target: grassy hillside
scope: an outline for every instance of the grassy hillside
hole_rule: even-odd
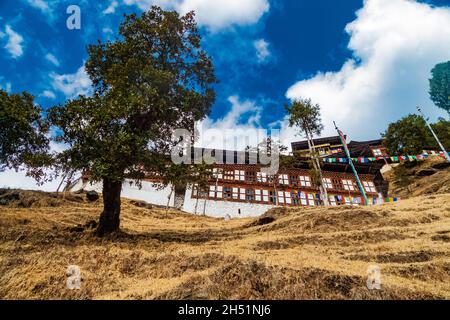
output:
[[[122,233],[109,238],[97,239],[92,236],[92,229],[101,209],[100,203],[87,203],[81,195],[70,195],[64,200],[53,194],[21,192],[4,192],[0,197],[0,250],[0,298],[5,299],[342,299],[419,299],[450,298],[450,194],[412,198],[398,203],[366,208],[358,207],[303,209],[275,209],[259,219],[232,220],[228,221],[170,211],[137,207],[127,200],[123,202]],[[367,267],[374,264],[381,267],[382,290],[372,291],[365,287]],[[81,289],[74,291],[66,289],[66,268],[73,264],[80,266],[82,277]]]

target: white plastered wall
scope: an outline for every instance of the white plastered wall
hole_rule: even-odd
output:
[[[234,218],[257,217],[262,215],[274,206],[270,205],[227,201],[216,201],[212,200],[198,199],[197,208],[197,213],[195,210],[197,199],[192,197],[192,187],[187,187],[184,202],[183,211],[195,214],[202,215],[204,211],[206,215],[212,217],[223,218],[229,215],[229,217]],[[204,205],[206,200],[206,206]],[[240,214],[238,213],[240,208]]]
[[[144,201],[151,204],[163,206],[167,205],[168,198],[171,192],[171,185],[159,190],[154,187],[153,183],[145,181],[142,181],[142,187],[140,188],[134,184],[130,184],[131,180],[125,180],[122,186],[121,198],[122,197],[135,200],[139,200]],[[96,183],[92,184],[88,183],[83,187],[81,180],[71,189],[74,191],[80,190],[82,188],[87,191],[95,190],[100,193],[102,192],[102,183]],[[172,192],[169,204],[170,208],[174,206],[174,200],[175,196]]]

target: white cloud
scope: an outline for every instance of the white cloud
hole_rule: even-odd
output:
[[[9,93],[11,92],[11,88],[12,88],[11,82],[7,82],[3,84],[1,82],[0,85],[0,89],[2,89]],[[1,81],[1,77],[0,79]]]
[[[123,0],[126,5],[136,5],[143,10],[147,10],[153,5],[158,5],[166,9],[174,9],[183,14],[193,10],[196,12],[196,16],[197,22],[201,25],[209,27],[213,31],[223,28],[229,27],[233,25],[247,25],[256,23],[262,17],[264,13],[268,12],[270,6],[268,0],[213,0],[172,0]]]
[[[103,11],[103,14],[111,14],[115,12],[115,10],[118,6],[118,2],[114,0],[115,1],[111,1],[110,5]]]
[[[0,76],[0,89],[1,89],[9,93],[10,91],[11,93],[11,89],[12,87],[11,82],[4,82],[4,77],[2,76]]]
[[[13,58],[17,58],[23,55],[23,37],[12,29],[10,25],[6,25],[5,30],[6,35],[8,36],[8,40],[6,45],[5,47],[10,53]]]
[[[46,59],[54,65],[57,66],[61,65],[60,64],[59,60],[53,55],[54,54],[49,53],[45,56]]]
[[[27,0],[28,4],[35,8],[39,9],[40,10],[44,13],[46,13],[50,11],[50,10],[49,6],[47,2],[43,0]]]
[[[55,99],[56,97],[55,93],[49,90],[46,90],[42,92],[41,95],[41,96],[51,99]]]
[[[81,66],[76,73],[70,74],[61,74],[51,73],[50,76],[52,79],[52,84],[54,89],[63,92],[65,96],[69,98],[73,98],[79,95],[88,95],[91,90],[91,81],[85,70],[84,66]]]
[[[254,46],[256,50],[257,54],[258,62],[262,63],[263,62],[267,61],[271,54],[269,50],[269,43],[263,39],[260,39],[254,42]]]
[[[423,105],[427,113],[433,116],[443,115],[430,101],[428,95],[428,82],[431,70],[436,63],[450,60],[450,9],[443,7],[433,7],[427,4],[404,0],[366,0],[362,9],[358,11],[356,20],[346,26],[346,30],[350,37],[348,48],[352,50],[354,58],[346,61],[338,72],[321,72],[309,79],[297,82],[287,92],[287,98],[308,97],[322,106],[322,117],[325,127],[324,135],[334,135],[333,119],[351,139],[363,139],[378,138],[380,132],[384,131],[389,123],[415,111],[415,105]],[[293,131],[284,123],[284,141],[293,140]]]
[[[111,28],[107,27],[106,27],[102,29],[102,32],[108,34],[109,33],[113,33],[113,30]]]
[[[214,120],[210,118],[207,118],[196,125],[200,133],[200,140],[196,142],[196,146],[201,146],[207,148],[211,148],[233,150],[244,150],[247,145],[255,146],[258,142],[262,141],[265,136],[261,131],[255,132],[255,128],[260,128],[260,116],[263,109],[253,101],[248,100],[242,101],[236,96],[229,96],[228,101],[231,105],[230,111],[222,118]]]

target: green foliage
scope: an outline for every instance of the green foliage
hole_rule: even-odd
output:
[[[8,168],[17,170],[25,168],[28,174],[39,180],[43,178],[44,174],[42,168],[51,163],[51,158],[48,154],[49,148],[49,141],[46,136],[48,129],[41,119],[41,108],[34,104],[34,100],[33,96],[25,92],[21,94],[10,94],[0,89],[0,172]]]
[[[321,176],[319,171],[316,169],[312,163],[312,160],[308,162],[311,169],[309,170],[311,178],[311,182],[314,187],[319,188],[322,184]]]
[[[216,81],[212,63],[206,52],[201,49],[200,44],[201,39],[192,12],[181,17],[175,12],[164,11],[156,6],[144,13],[139,18],[135,14],[127,15],[119,30],[120,38],[114,42],[100,43],[88,47],[89,58],[85,67],[93,83],[93,97],[82,96],[68,102],[64,105],[51,108],[48,117],[51,124],[58,127],[61,133],[55,140],[68,144],[69,148],[58,156],[61,167],[90,172],[92,179],[97,180],[107,179],[120,182],[128,176],[140,181],[148,171],[168,171],[167,157],[173,144],[172,133],[175,128],[192,128],[195,121],[203,119],[209,112],[215,98],[212,86]]]
[[[440,108],[446,111],[450,114],[450,61],[438,64],[431,70],[432,78],[429,80],[430,84],[430,92],[429,90],[430,97],[434,104]]]
[[[442,118],[439,121],[434,124],[432,124],[432,127],[438,137],[448,152],[450,152],[450,121],[449,121]],[[433,145],[438,146],[433,139]]]
[[[384,144],[391,155],[414,154],[421,153],[425,147],[429,147],[438,148],[438,144],[433,137],[423,118],[417,115],[409,115],[394,123],[390,124],[386,132],[382,135],[384,139]],[[436,131],[436,133],[443,143],[448,145],[450,141],[450,129],[449,122],[443,119],[441,119],[437,124],[432,125]]]
[[[289,126],[292,127],[296,126],[301,133],[312,136],[313,134],[320,135],[323,129],[320,116],[320,105],[312,103],[311,99],[299,99],[294,101],[291,105],[285,105],[285,109],[289,115]]]
[[[197,184],[203,189],[209,188],[209,182],[212,177],[211,166],[204,164],[189,165],[181,164],[178,165],[172,164],[170,165],[166,165],[166,168],[162,168],[156,171],[164,172],[164,176],[161,176],[161,180],[160,187],[166,186],[170,184],[174,187],[175,190],[184,189],[188,185]]]

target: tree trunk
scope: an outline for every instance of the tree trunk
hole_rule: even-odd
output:
[[[327,191],[324,182],[319,160],[316,152],[312,133],[306,128],[305,127],[305,132],[307,136],[308,144],[314,169],[319,173],[320,184],[319,189],[320,194],[324,204],[324,206],[329,206],[329,200]]]
[[[99,225],[96,231],[96,235],[101,237],[119,230],[120,222],[120,212],[121,200],[120,198],[122,186],[122,182],[112,181],[106,178],[103,181],[103,192],[102,190],[104,207],[100,217]]]
[[[197,212],[198,202],[199,198],[198,197],[198,193],[197,196],[195,205],[195,209],[194,213],[196,216]]]
[[[168,212],[170,204],[170,200],[172,195],[174,191],[175,186],[173,185],[172,185],[170,194],[169,194],[166,206],[166,212]],[[175,203],[175,198],[174,201]]]

